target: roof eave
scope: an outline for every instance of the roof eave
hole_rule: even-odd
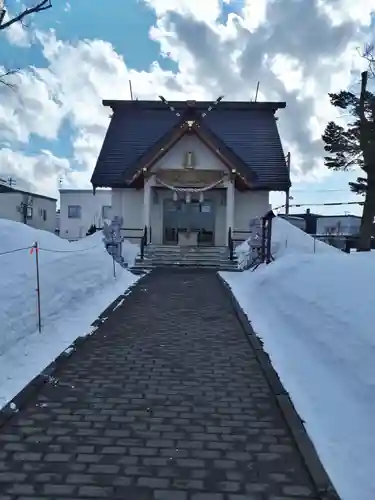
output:
[[[286,106],[286,102],[280,101],[267,101],[263,102],[259,101],[255,102],[251,101],[221,101],[217,108],[224,110],[270,110],[275,112],[279,109],[284,109]],[[167,109],[164,103],[158,100],[122,100],[106,99],[102,101],[102,106],[109,107],[113,110],[123,108],[158,109]],[[207,107],[213,103],[206,101],[196,101],[195,103],[189,105],[189,109],[195,108]],[[187,108],[187,104],[186,101],[170,101],[169,104],[174,107],[179,108]]]

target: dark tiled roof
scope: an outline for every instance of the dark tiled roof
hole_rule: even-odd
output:
[[[109,187],[125,182],[123,176],[126,169],[133,165],[136,161],[142,157],[151,146],[168,132],[178,122],[178,118],[174,115],[165,107],[156,113],[154,110],[142,109],[135,109],[127,111],[115,110],[108,129],[91,181],[94,186]]]
[[[202,118],[202,125],[222,142],[243,163],[243,167],[249,169],[249,178],[256,179],[256,188],[274,190],[286,190],[290,183],[285,160],[275,120],[274,113],[278,108],[285,107],[285,103],[271,103],[231,102],[221,101],[215,109]],[[130,180],[138,163],[155,142],[159,141],[182,119],[173,113],[160,101],[103,101],[104,105],[111,106],[114,112],[91,181],[94,187],[110,187],[124,184]],[[200,113],[208,108],[211,102],[196,102],[192,108]],[[172,102],[173,106],[180,111],[186,111],[186,102]]]
[[[1,194],[10,193],[19,193],[25,195],[32,196],[32,197],[44,199],[57,202],[57,199],[43,195],[38,194],[23,190],[11,187],[7,185],[0,184],[0,192]]]
[[[244,162],[246,166],[254,171],[257,177],[257,188],[269,188],[275,190],[284,190],[288,188],[289,178],[284,154],[278,132],[275,118],[272,110],[259,110],[245,111],[229,110],[222,113],[223,117],[219,119],[212,111],[206,118],[208,127]]]

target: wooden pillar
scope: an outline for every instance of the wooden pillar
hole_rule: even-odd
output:
[[[234,184],[232,180],[228,180],[227,182],[226,195],[226,233],[228,236],[229,229],[232,229],[232,233],[234,230],[234,194],[235,196],[234,189]]]
[[[148,240],[147,243],[148,243],[150,238],[151,216],[152,191],[153,182],[153,178],[152,177],[148,178],[145,178],[144,185],[144,191],[143,214],[143,223],[144,227],[147,227]]]
[[[290,201],[290,189],[289,187],[286,191],[286,195],[285,212],[286,215],[289,215]],[[290,180],[291,157],[290,151],[289,153],[288,151],[287,158],[287,164],[288,176]]]

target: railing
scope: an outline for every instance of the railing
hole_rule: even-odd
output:
[[[148,229],[145,225],[143,235],[141,239],[140,246],[140,259],[143,260],[144,258],[144,250],[148,243]]]
[[[232,230],[232,241],[239,244],[245,241],[251,236],[252,232],[251,230]]]
[[[272,221],[275,216],[273,212],[269,211],[264,216],[259,218],[260,225],[258,229],[248,230],[234,230],[230,229],[228,232],[228,245],[230,253],[230,258],[233,259],[234,249],[234,242],[241,243],[249,239],[253,239],[249,248],[248,256],[245,258],[246,262],[243,269],[256,269],[259,265],[264,263],[269,264],[273,259],[271,250],[272,232]],[[242,257],[247,253],[246,250],[242,249]],[[254,234],[254,238],[250,237]]]
[[[228,231],[228,240],[229,258],[231,260],[233,260],[234,256],[234,245],[232,237],[232,228],[229,228]]]
[[[139,240],[143,237],[143,233],[144,229],[140,228],[126,228],[120,227],[121,236],[128,240]],[[101,227],[97,228],[97,231],[104,230],[102,229],[104,228]],[[138,232],[138,234],[134,234],[134,232]]]

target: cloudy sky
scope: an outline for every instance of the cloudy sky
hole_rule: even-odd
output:
[[[0,33],[0,67],[21,69],[11,82],[17,83],[17,91],[0,84],[0,177],[15,177],[18,187],[29,187],[40,193],[57,195],[59,177],[64,179],[64,187],[87,187],[109,120],[109,110],[101,105],[102,99],[129,99],[128,79],[132,81],[134,94],[140,99],[154,99],[160,94],[169,99],[213,99],[222,94],[229,100],[249,100],[254,98],[256,86],[260,80],[259,100],[286,100],[287,108],[278,112],[280,130],[285,152],[292,152],[293,203],[315,203],[359,200],[348,189],[347,182],[357,176],[356,172],[346,174],[328,173],[323,163],[324,153],[320,137],[330,118],[344,123],[346,119],[330,106],[327,93],[345,88],[356,90],[364,63],[357,50],[372,38],[375,0],[107,0],[103,2],[91,0],[53,0],[53,8],[37,15],[24,26],[16,25]],[[310,207],[324,213],[359,212],[358,206],[348,206],[330,208]],[[31,5],[33,0],[5,0],[10,14],[18,13],[21,4]],[[284,203],[284,196],[273,195],[275,205]]]

